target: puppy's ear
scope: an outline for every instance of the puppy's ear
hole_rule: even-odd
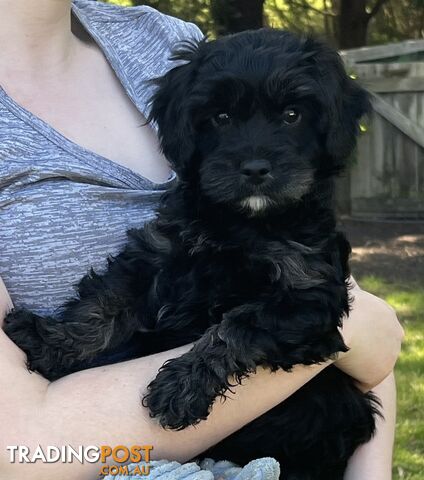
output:
[[[326,103],[325,107],[327,115],[326,136],[326,148],[336,167],[343,168],[346,160],[355,148],[358,134],[361,117],[370,112],[371,107],[369,94],[352,79],[347,74],[340,56],[328,47],[323,61],[319,66],[321,73],[321,87],[324,93]]]
[[[162,151],[169,161],[176,172],[180,173],[194,152],[194,130],[190,113],[190,91],[195,79],[200,56],[199,49],[205,40],[198,42],[192,41],[184,43],[180,48],[173,53],[171,60],[185,63],[172,69],[162,77],[156,80],[157,89],[152,99],[152,106],[149,119],[157,123]]]

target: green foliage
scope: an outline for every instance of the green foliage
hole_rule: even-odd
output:
[[[107,2],[125,6],[148,5],[162,12],[182,19],[188,21],[196,23],[205,34],[214,35],[215,31],[212,17],[210,13],[210,0],[101,0]]]
[[[326,37],[329,42],[338,45],[338,19],[340,0],[266,0],[264,7],[265,24],[279,28],[286,28],[299,33],[311,33]],[[410,38],[422,38],[424,34],[424,0],[386,0],[375,17],[371,19],[368,30],[368,44],[376,44],[402,40]],[[149,5],[163,12],[186,20],[195,22],[204,32],[212,36],[216,35],[217,27],[214,21],[217,17],[216,12],[213,17],[210,5],[214,6],[214,0],[102,0],[127,6],[144,4]],[[367,12],[370,13],[377,0],[367,0]]]
[[[265,6],[265,10],[269,26],[280,28],[283,27],[299,33],[313,33],[324,34],[326,19],[331,23],[336,14],[327,9],[327,2],[320,0],[301,1],[281,0],[267,0]]]
[[[392,0],[385,5],[379,15],[375,17],[370,26],[369,37],[369,44],[377,44],[400,41],[414,38],[416,39],[424,37],[424,0]]]
[[[398,407],[396,437],[393,468],[394,480],[422,480],[424,469],[424,410],[423,406],[424,392],[424,325],[423,321],[424,303],[424,286],[410,283],[392,284],[379,277],[369,276],[358,280],[361,287],[383,298],[395,308],[402,323],[406,333],[401,355],[395,370],[398,394]]]

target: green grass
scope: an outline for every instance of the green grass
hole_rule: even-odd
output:
[[[396,377],[398,393],[398,405],[397,428],[393,468],[393,474],[394,480],[424,480],[424,474],[424,286],[415,284],[401,283],[389,283],[380,277],[368,276],[359,279],[361,287],[383,298],[395,308],[401,321],[406,333],[401,355],[396,366]]]

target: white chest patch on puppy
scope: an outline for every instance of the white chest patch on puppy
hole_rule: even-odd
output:
[[[259,212],[265,209],[267,206],[269,202],[266,196],[250,196],[242,201],[242,206],[246,208],[248,208],[254,212]]]

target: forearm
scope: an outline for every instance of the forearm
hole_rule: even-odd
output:
[[[353,301],[350,316],[343,321],[343,335],[347,344],[350,348],[349,352],[339,355],[334,364],[340,369],[357,380],[359,387],[365,391],[370,390],[383,381],[393,370],[397,359],[399,355],[404,332],[393,309],[381,299],[362,290],[357,285],[352,292]]]
[[[33,449],[38,445],[117,445],[150,444],[154,446],[153,457],[186,461],[211,446],[285,399],[323,369],[324,365],[307,367],[299,366],[290,373],[280,371],[272,373],[262,368],[230,393],[226,402],[216,401],[208,419],[197,426],[178,432],[164,430],[149,417],[148,411],[141,406],[141,394],[165,360],[181,354],[189,348],[187,347],[128,362],[76,373],[51,384],[37,374],[30,374],[25,368],[22,354],[4,334],[0,331],[0,353],[12,348],[13,354],[10,363],[11,370],[7,373],[0,367],[0,390],[7,393],[0,395],[0,420],[2,427],[0,438],[0,472],[11,480],[25,477],[34,480],[41,479],[81,480],[95,478],[99,466],[88,464],[40,464],[27,465],[9,464],[5,449],[6,445],[27,445]],[[14,376],[15,389],[7,388]]]
[[[358,449],[350,460],[345,476],[345,480],[361,480],[365,479],[380,480],[391,480],[392,476],[392,457],[396,418],[396,387],[393,372],[380,384],[373,389],[382,402],[384,419],[377,419],[377,432],[372,440]]]

